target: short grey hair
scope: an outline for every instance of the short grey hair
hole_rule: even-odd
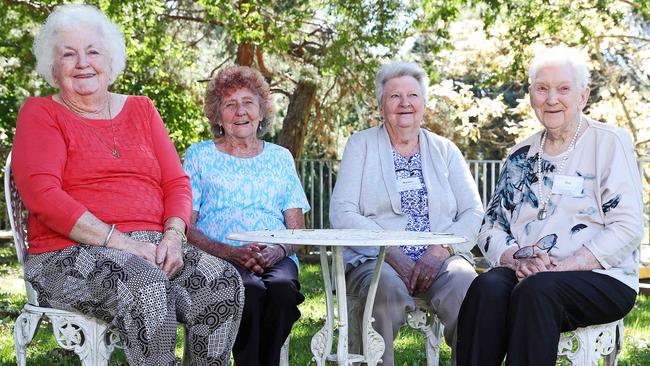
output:
[[[108,17],[95,7],[90,5],[76,4],[59,5],[48,17],[44,25],[40,28],[34,41],[33,50],[36,60],[36,70],[52,87],[57,87],[53,77],[53,71],[55,52],[54,39],[59,32],[65,31],[86,29],[88,27],[94,27],[103,38],[107,53],[111,60],[111,73],[109,77],[109,84],[113,83],[125,68],[126,62],[126,48],[123,34],[116,24],[110,21]]]
[[[377,73],[375,80],[375,90],[377,102],[381,107],[385,84],[391,79],[404,76],[410,76],[416,79],[420,87],[422,96],[423,96],[426,104],[427,98],[427,94],[429,83],[429,77],[423,68],[416,63],[408,62],[392,62],[382,66]]]
[[[540,69],[547,66],[569,66],[573,71],[574,79],[576,83],[580,88],[584,88],[588,86],[590,82],[590,74],[587,60],[577,49],[561,46],[544,49],[536,53],[531,62],[529,69],[529,75],[531,85],[536,81],[537,75]]]

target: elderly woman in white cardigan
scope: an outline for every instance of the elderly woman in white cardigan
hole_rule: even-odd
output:
[[[354,134],[347,143],[330,205],[330,220],[333,228],[448,232],[466,237],[466,244],[453,247],[432,246],[395,246],[387,250],[386,263],[383,267],[373,310],[374,327],[384,338],[386,344],[382,365],[394,365],[393,340],[405,320],[405,312],[414,309],[413,295],[424,298],[445,326],[445,339],[454,351],[457,315],[466,291],[476,276],[470,251],[474,244],[484,214],[478,192],[461,152],[452,142],[420,127],[425,109],[428,78],[424,70],[416,64],[399,62],[385,65],[379,70],[376,79],[376,95],[384,120],[383,124]],[[347,247],[344,252],[348,292],[361,298],[366,298],[379,248]],[[354,336],[356,329],[351,329],[351,350],[357,349],[361,340]],[[351,314],[350,319],[360,319],[362,314]]]

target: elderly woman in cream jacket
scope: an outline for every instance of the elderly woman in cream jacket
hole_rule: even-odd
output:
[[[428,78],[424,70],[414,63],[391,63],[382,67],[376,77],[376,95],[384,120],[383,124],[354,134],[347,143],[330,205],[330,220],[333,228],[448,232],[466,237],[467,243],[453,247],[431,246],[396,246],[388,249],[381,275],[373,311],[374,327],[384,338],[386,346],[382,359],[384,365],[394,365],[393,340],[401,326],[405,323],[407,311],[414,309],[414,296],[425,299],[445,326],[445,338],[453,353],[456,335],[456,323],[459,309],[468,288],[476,276],[470,251],[474,244],[484,214],[478,192],[461,152],[452,142],[420,127],[425,109]],[[354,296],[366,298],[378,252],[378,247],[346,247],[344,254],[348,292]],[[354,333],[360,331],[351,324],[351,351],[358,349],[360,340]],[[362,314],[351,314],[350,319],[360,319]]]

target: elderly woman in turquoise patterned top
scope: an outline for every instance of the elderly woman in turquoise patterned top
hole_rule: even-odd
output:
[[[258,71],[248,67],[231,67],[221,71],[208,85],[205,100],[205,111],[212,128],[214,139],[195,144],[187,150],[184,166],[192,184],[193,210],[188,238],[193,244],[211,254],[229,261],[240,271],[245,287],[245,301],[243,317],[233,351],[237,366],[260,365],[278,365],[281,348],[294,323],[300,316],[298,305],[305,299],[299,290],[297,259],[291,246],[269,246],[259,243],[244,245],[226,240],[226,235],[231,232],[270,229],[293,229],[304,228],[304,213],[310,209],[296,172],[292,155],[288,150],[258,138],[266,133],[274,114],[269,85]]]
[[[470,250],[474,245],[483,214],[482,206],[476,186],[461,152],[452,142],[421,127],[427,99],[428,75],[418,64],[395,62],[383,66],[377,74],[375,82],[377,100],[382,112],[383,124],[356,133],[348,139],[330,206],[330,220],[334,228],[447,232],[467,237],[467,243],[454,247],[433,245],[390,247],[386,253],[386,263],[383,267],[374,304],[373,315],[375,321],[372,325],[384,338],[386,346],[382,359],[384,365],[394,365],[393,340],[401,326],[406,323],[406,312],[414,309],[414,296],[424,298],[445,326],[445,339],[454,351],[457,315],[464,295],[475,276]],[[361,298],[366,298],[377,257],[378,247],[345,247],[344,254],[348,292]],[[351,309],[351,350],[356,351],[360,345],[359,326],[353,322],[361,317],[362,309]]]
[[[632,140],[629,133],[617,127],[592,120],[582,113],[589,95],[589,70],[585,59],[576,49],[552,48],[540,52],[532,61],[529,74],[531,83],[529,89],[531,105],[543,129],[515,146],[507,158],[480,232],[478,245],[492,267],[474,281],[462,306],[459,318],[458,352],[460,365],[498,366],[507,354],[506,365],[555,365],[560,333],[591,325],[611,322],[620,319],[632,309],[638,289],[638,246],[643,234],[642,195]]]

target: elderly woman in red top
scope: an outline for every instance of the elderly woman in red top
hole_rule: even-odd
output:
[[[29,98],[19,113],[13,151],[13,171],[18,189],[29,212],[28,224],[29,256],[25,264],[25,278],[37,290],[39,305],[81,312],[113,324],[119,330],[129,365],[175,365],[176,319],[188,326],[190,359],[193,365],[226,365],[242,314],[243,290],[240,276],[230,264],[186,244],[185,234],[191,211],[191,188],[159,115],[148,98],[109,93],[108,87],[124,68],[126,55],[123,37],[119,29],[94,7],[83,5],[65,5],[57,8],[48,18],[35,40],[34,49],[39,73],[60,92],[50,97]]]

